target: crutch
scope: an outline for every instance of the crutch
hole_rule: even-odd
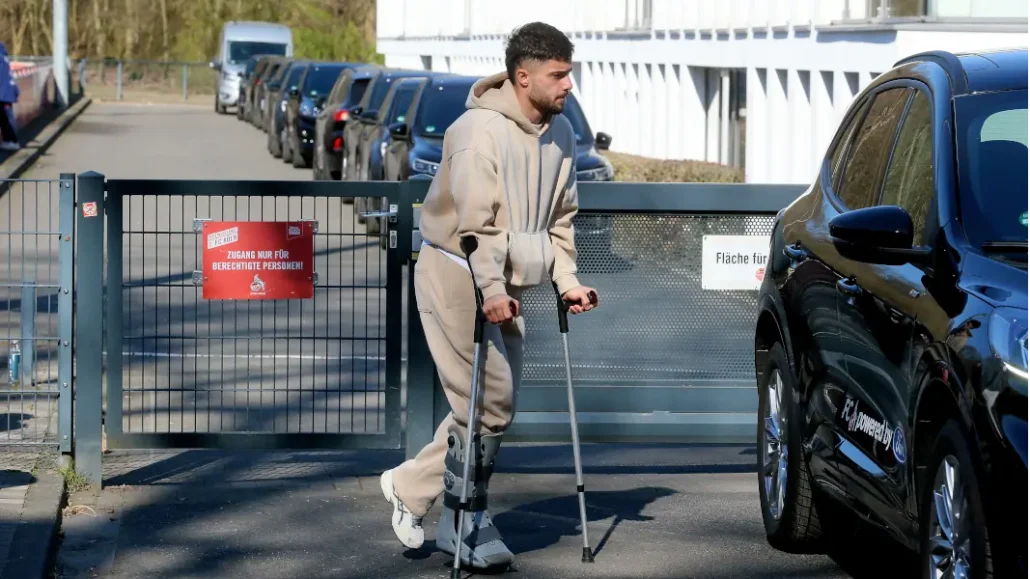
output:
[[[472,457],[473,433],[476,429],[477,411],[482,353],[482,339],[486,320],[483,308],[483,299],[481,291],[475,281],[474,273],[472,274],[477,306],[476,311],[474,337],[474,358],[472,372],[472,381],[467,422],[461,494],[457,512],[457,531],[456,544],[451,579],[460,579],[460,553],[462,549],[463,541],[464,522],[463,515],[469,504],[468,491]],[[472,235],[466,235],[461,240],[461,247],[465,255],[470,273],[472,273],[471,256],[478,246],[478,239]]]
[[[587,520],[585,501],[585,486],[583,481],[579,439],[572,380],[571,365],[568,341],[568,312],[570,304],[563,299],[555,282],[551,282],[556,295],[559,321],[559,329],[562,337],[566,372],[567,391],[576,475],[578,496],[583,540],[582,563],[594,563],[594,556],[588,539]],[[589,298],[592,304],[597,304],[597,295],[590,291]]]

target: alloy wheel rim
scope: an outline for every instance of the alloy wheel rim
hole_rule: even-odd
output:
[[[939,466],[934,480],[932,509],[929,530],[929,539],[930,543],[929,556],[930,578],[944,578],[965,579],[969,577],[971,564],[970,545],[971,533],[967,498],[964,483],[960,478],[957,458],[948,454]]]
[[[781,411],[784,392],[784,384],[779,371],[774,369],[766,393],[767,399],[766,412],[764,418],[765,449],[763,470],[765,493],[770,514],[777,521],[782,515],[785,499],[788,457],[788,447],[784,440],[787,431],[785,414]]]

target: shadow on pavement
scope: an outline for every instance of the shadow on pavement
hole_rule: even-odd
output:
[[[578,495],[556,497],[521,505],[511,510],[500,513],[493,517],[495,523],[506,538],[510,549],[517,555],[545,548],[555,544],[564,536],[581,537]],[[673,489],[661,487],[641,487],[636,489],[616,491],[588,491],[586,497],[588,522],[604,520],[611,518],[612,522],[601,537],[589,537],[595,556],[601,553],[620,523],[627,521],[649,521],[655,518],[642,513],[649,505],[659,499],[678,493]],[[535,518],[537,522],[529,533],[526,518]]]

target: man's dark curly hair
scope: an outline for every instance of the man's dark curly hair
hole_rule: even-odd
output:
[[[514,83],[515,77],[515,70],[526,60],[537,60],[541,61],[554,60],[571,63],[574,48],[573,44],[567,36],[555,27],[542,22],[532,22],[515,29],[508,39],[506,45],[505,63],[509,79]]]

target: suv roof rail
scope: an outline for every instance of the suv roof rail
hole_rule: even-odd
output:
[[[914,54],[897,61],[894,65],[895,67],[916,62],[931,62],[941,66],[950,79],[953,85],[953,91],[956,95],[968,92],[968,85],[966,73],[958,57],[954,54],[950,52],[939,50],[933,50]]]

